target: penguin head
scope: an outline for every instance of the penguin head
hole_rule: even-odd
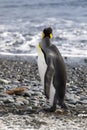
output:
[[[50,27],[46,28],[45,28],[42,33],[42,39],[46,37],[50,37],[48,38],[52,39],[52,35],[53,37],[52,32],[52,28]]]

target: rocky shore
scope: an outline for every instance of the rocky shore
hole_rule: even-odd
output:
[[[58,106],[58,110],[54,113],[46,113],[41,111],[37,113],[38,110],[42,109],[45,103],[46,103],[46,99],[43,92],[42,86],[40,82],[40,77],[39,77],[37,65],[36,60],[26,61],[28,60],[19,60],[13,59],[15,60],[4,58],[0,58],[0,130],[42,130],[46,129],[47,130],[86,130],[87,128],[87,64],[85,65],[80,64],[78,65],[68,64],[66,61],[67,77],[67,85],[66,92],[65,101],[69,109],[69,112],[65,113],[60,111],[60,109]]]

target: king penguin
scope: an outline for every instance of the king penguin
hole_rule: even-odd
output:
[[[42,38],[39,44],[38,45],[38,67],[40,76],[44,91],[44,93],[46,97],[49,101],[50,103],[50,107],[48,108],[44,108],[45,111],[54,112],[56,109],[57,102],[61,107],[62,108],[67,109],[67,107],[64,102],[65,93],[66,89],[66,69],[64,61],[58,49],[55,45],[51,43],[52,35],[52,28],[50,27],[46,28],[45,28],[42,33]]]

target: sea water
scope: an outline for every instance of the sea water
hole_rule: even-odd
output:
[[[56,45],[60,51],[62,55],[85,57],[87,57],[87,0],[36,0],[0,0],[0,54],[3,55],[37,55],[36,47],[41,38],[42,31],[45,27],[49,27],[49,26],[53,28],[53,36],[52,43]]]

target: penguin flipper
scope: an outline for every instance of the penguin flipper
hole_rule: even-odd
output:
[[[47,98],[48,99],[49,99],[50,93],[50,88],[54,74],[54,70],[53,61],[50,57],[48,60],[47,69],[45,74],[44,83],[44,91]]]

